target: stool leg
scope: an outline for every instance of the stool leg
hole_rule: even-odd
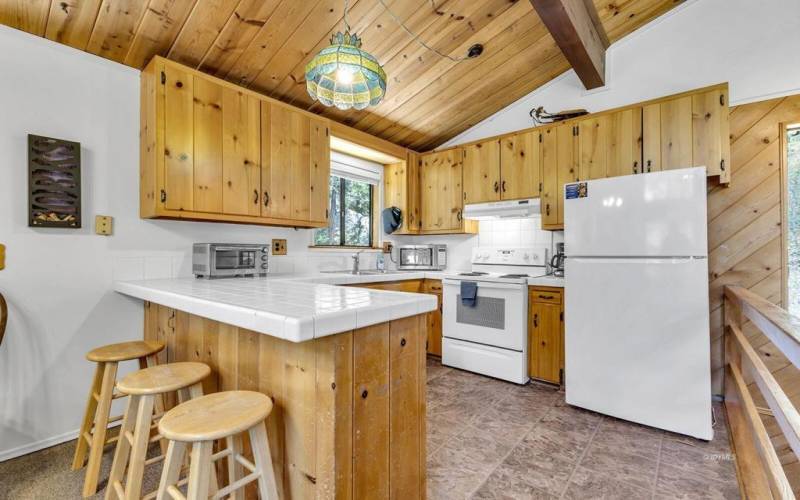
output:
[[[232,454],[227,457],[228,477],[228,485],[232,484],[243,477],[243,467],[235,458],[236,455],[242,455],[242,439],[240,434],[237,435],[226,437],[227,447],[231,450]],[[230,498],[233,500],[244,500],[244,491],[241,489],[237,489],[231,494]]]
[[[167,492],[167,488],[178,483],[180,477],[180,473],[183,466],[183,458],[186,447],[186,443],[177,441],[169,441],[168,448],[160,480],[157,496],[157,500],[171,500],[171,496]]]
[[[99,394],[101,388],[101,384],[104,371],[104,363],[96,363],[95,371],[90,389],[85,411],[79,433],[75,452],[72,465],[73,470],[80,469],[84,464],[89,443],[85,437],[91,430],[95,417],[97,406],[97,401],[94,397],[95,392]]]
[[[203,388],[201,383],[196,383],[186,389],[182,389],[184,395],[182,401],[186,401],[203,396]],[[218,491],[219,487],[216,465],[212,464],[210,475],[209,489],[212,495]]]
[[[165,394],[162,393],[155,396],[154,405],[154,410],[156,414],[163,415],[165,408]],[[140,357],[140,365],[144,364],[144,367],[152,367],[157,366],[157,356],[154,354],[146,357],[144,363]],[[161,453],[166,454],[168,443],[167,439],[161,439],[160,442]]]
[[[261,500],[278,500],[278,496],[276,483],[266,430],[264,422],[261,422],[248,430],[249,433],[251,448],[253,452],[256,467],[261,473],[258,479],[258,487]]]
[[[117,497],[114,485],[117,481],[122,482],[127,464],[129,460],[131,445],[129,441],[125,438],[125,432],[134,432],[137,412],[140,401],[140,397],[132,394],[129,399],[122,424],[119,433],[112,466],[107,485],[105,499],[111,500]]]
[[[209,494],[210,472],[212,465],[211,458],[213,445],[213,441],[200,441],[192,444],[191,459],[187,495],[187,500],[207,500]]]
[[[141,397],[140,403],[137,410],[135,433],[134,433],[125,491],[126,500],[136,499],[137,500],[141,498],[141,490],[144,468],[150,436],[150,427],[152,422],[153,410],[155,396],[151,395],[146,395]]]
[[[94,427],[85,477],[83,491],[83,496],[87,497],[96,494],[109,417],[109,413],[113,397],[113,390],[116,380],[117,366],[116,362],[105,363],[98,404],[94,421]]]

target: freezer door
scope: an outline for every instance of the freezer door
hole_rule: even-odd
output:
[[[627,420],[703,439],[711,439],[710,347],[707,268],[707,259],[596,259],[571,258],[566,261],[565,314],[565,378],[567,403]]]
[[[707,255],[706,176],[704,167],[692,168],[587,181],[580,189],[574,184],[565,186],[564,220],[566,251],[568,256],[645,256],[662,257]]]

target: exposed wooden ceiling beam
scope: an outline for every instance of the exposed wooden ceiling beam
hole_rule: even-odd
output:
[[[586,88],[591,89],[603,86],[605,81],[605,53],[609,45],[609,41],[592,0],[530,0],[530,2]]]

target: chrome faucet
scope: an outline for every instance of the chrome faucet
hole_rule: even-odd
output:
[[[360,266],[360,254],[365,250],[362,250],[357,252],[352,255],[353,263],[352,274],[356,275],[360,273],[359,264]]]

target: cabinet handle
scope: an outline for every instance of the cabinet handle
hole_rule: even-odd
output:
[[[160,192],[160,199],[162,203],[165,203],[167,198],[167,196],[166,191],[162,189]]]
[[[257,190],[254,190],[254,204],[258,204],[259,195]]]
[[[633,172],[634,174],[638,174],[638,161],[634,161],[633,166]]]
[[[550,203],[546,204],[546,215],[549,216],[550,214],[550,204],[548,204]]]
[[[502,191],[505,192],[506,192],[506,182],[507,181],[503,180],[501,185],[502,187]]]
[[[538,294],[538,298],[546,300],[550,300],[554,299],[554,296],[550,295],[545,296],[540,294],[539,296]]]
[[[269,206],[270,198],[270,197],[267,191],[264,191],[264,207]]]
[[[462,213],[460,209],[457,213],[457,219],[459,222],[462,221]]]
[[[648,173],[651,172],[651,166],[652,162],[653,161],[649,160],[647,162],[647,171]]]
[[[496,181],[495,180],[494,187],[494,192],[498,192],[499,190],[499,183]]]
[[[538,327],[538,313],[535,313],[533,319],[534,327]]]

